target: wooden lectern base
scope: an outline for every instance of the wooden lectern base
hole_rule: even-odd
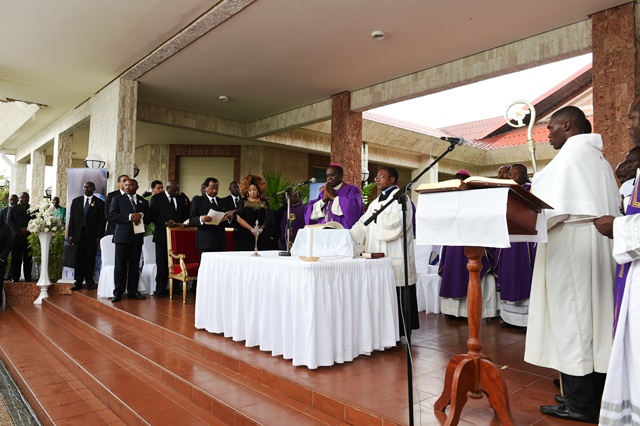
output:
[[[470,336],[467,343],[469,353],[453,356],[447,367],[443,393],[434,405],[434,409],[441,412],[445,412],[447,405],[451,406],[445,425],[457,425],[463,408],[468,398],[481,399],[483,393],[487,395],[490,404],[503,425],[514,425],[515,423],[510,411],[509,402],[506,384],[500,373],[499,368],[488,358],[482,354],[482,343],[480,336],[482,309],[482,293],[480,279],[481,259],[485,252],[483,247],[465,247],[465,254],[468,259],[469,280],[467,300],[468,320]]]

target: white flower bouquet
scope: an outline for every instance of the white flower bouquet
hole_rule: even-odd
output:
[[[50,200],[46,200],[38,206],[31,206],[28,211],[31,216],[31,218],[26,229],[31,233],[46,232],[55,232],[65,229],[60,218],[55,217],[55,209]]]

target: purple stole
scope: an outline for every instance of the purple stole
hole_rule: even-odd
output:
[[[439,271],[438,272],[441,277],[440,297],[458,299],[466,297],[468,292],[469,273],[467,267],[467,258],[464,254],[464,246],[443,246],[440,261]],[[481,258],[482,264],[482,268],[480,272],[481,279],[493,268],[493,257],[495,248],[486,248],[486,255]]]
[[[316,221],[310,219],[313,210],[313,206],[316,202],[321,201],[324,195],[324,190],[321,191],[318,197],[314,200],[310,201],[306,209],[305,216],[305,224],[322,223],[326,223],[332,221],[342,224],[345,229],[350,229],[364,213],[361,190],[356,186],[345,183],[342,186],[336,193],[339,198],[340,207],[344,216],[337,216],[331,213],[331,208],[334,201],[331,200],[324,205],[323,210],[325,216]]]
[[[614,296],[614,319],[613,328],[614,336],[617,327],[618,319],[628,273],[630,267],[630,263],[621,264],[623,265],[617,264],[616,270]],[[636,181],[630,200],[629,204],[625,212],[627,216],[640,213],[639,188],[638,181]]]

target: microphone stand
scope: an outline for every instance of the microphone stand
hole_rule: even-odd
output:
[[[290,247],[290,230],[291,226],[290,203],[290,194],[293,188],[289,187],[284,191],[286,199],[287,209],[287,220],[285,230],[285,241],[286,251],[281,251],[277,254],[280,256],[291,256]]]
[[[402,295],[402,312],[405,334],[407,341],[407,363],[409,414],[409,425],[414,426],[412,379],[411,334],[410,296],[408,278],[408,258],[407,235],[407,191],[411,189],[412,185],[421,177],[443,158],[456,148],[457,141],[449,141],[450,145],[447,149],[411,181],[406,185],[398,190],[391,199],[378,210],[373,213],[368,219],[363,222],[365,226],[376,220],[379,215],[389,206],[395,202],[401,203],[402,208],[403,238],[404,284],[404,291]]]

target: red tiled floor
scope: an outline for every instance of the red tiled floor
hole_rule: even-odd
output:
[[[126,320],[125,312],[135,313],[143,319],[127,319],[140,325],[139,329],[152,330],[151,322],[168,329],[161,333],[150,333],[159,338],[179,344],[182,350],[216,361],[220,359],[215,350],[233,358],[225,364],[245,363],[239,370],[252,372],[249,376],[266,384],[282,382],[281,389],[306,389],[301,399],[315,404],[306,413],[314,416],[292,412],[291,419],[296,418],[303,424],[317,424],[318,419],[327,418],[318,409],[325,408],[337,418],[357,423],[362,419],[369,419],[369,412],[377,413],[398,424],[407,424],[409,416],[407,389],[406,346],[359,357],[352,362],[314,370],[292,366],[291,362],[217,335],[194,329],[194,296],[189,293],[186,305],[165,299],[149,298],[143,301],[122,300],[113,316]],[[546,417],[539,410],[539,405],[554,404],[553,395],[559,392],[552,383],[554,371],[530,365],[523,361],[525,334],[521,329],[501,328],[498,320],[482,321],[483,352],[499,365],[508,389],[512,414],[517,425],[558,425],[571,423]],[[432,409],[442,390],[446,366],[452,355],[467,352],[468,327],[465,320],[448,318],[438,315],[420,313],[421,328],[413,333],[413,389],[415,424],[443,425],[447,416]],[[494,425],[499,423],[486,398],[468,401],[462,412],[460,425]],[[61,405],[65,404],[65,393],[81,388],[76,379],[65,375],[67,382],[45,376],[36,381],[39,397],[50,398],[59,395]],[[123,377],[132,375],[112,361],[93,358],[85,361],[106,384],[116,385]],[[251,405],[268,420],[268,404],[251,395],[227,394],[222,399],[231,405]],[[146,349],[137,335],[119,332],[119,336],[143,352],[147,350],[155,357],[163,358],[155,349]],[[198,383],[198,368],[185,364],[179,366],[183,380]],[[84,318],[105,333],[109,333],[113,327],[102,319]],[[223,385],[205,382],[199,384],[210,393],[223,392]],[[117,423],[111,411],[96,410],[109,425]],[[82,344],[73,343],[68,349],[83,357]],[[76,412],[76,416],[68,419],[70,425],[85,419],[83,412]],[[15,365],[24,364],[27,372],[29,353],[23,358],[15,358]],[[200,419],[183,417],[184,424],[201,424]],[[167,421],[171,412],[157,413],[157,419]],[[205,349],[187,339],[193,339],[212,349]],[[118,390],[124,395],[132,392],[127,388]],[[113,308],[106,302],[102,312]],[[146,395],[151,406],[155,398]]]

